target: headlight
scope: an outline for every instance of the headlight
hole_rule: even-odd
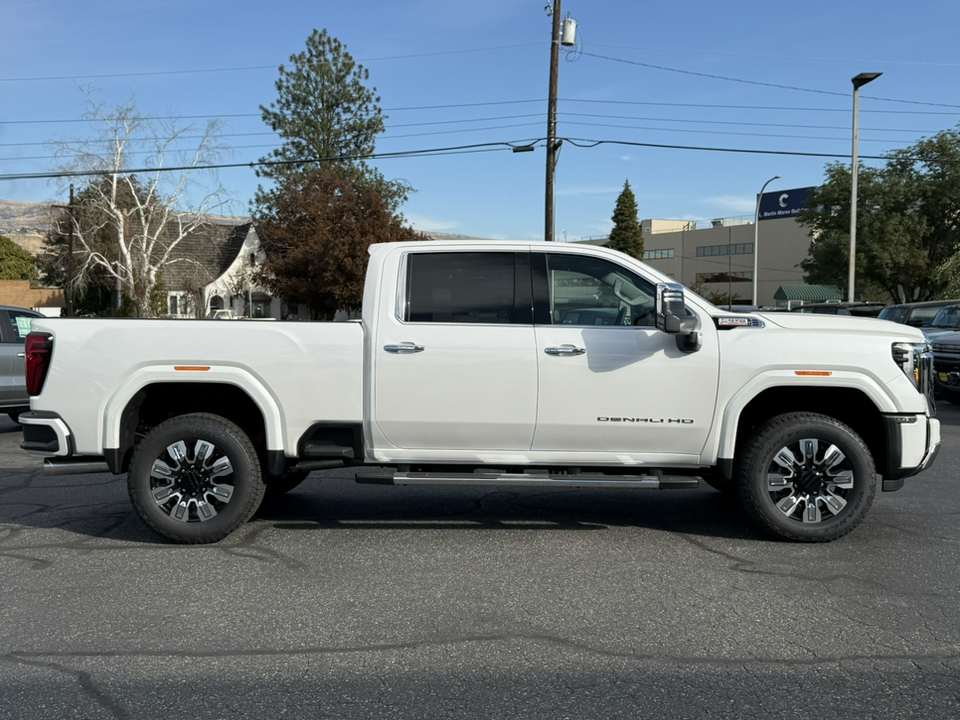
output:
[[[918,391],[926,395],[932,404],[933,380],[933,356],[929,342],[918,343],[898,342],[892,344],[892,355],[894,360]]]

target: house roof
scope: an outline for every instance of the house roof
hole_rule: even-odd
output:
[[[187,290],[193,287],[207,285],[223,275],[234,261],[252,228],[252,224],[232,225],[211,223],[200,227],[180,242],[175,248],[174,255],[178,260],[164,268],[164,284],[167,290]]]
[[[837,287],[833,285],[781,285],[774,294],[774,300],[795,301],[822,302],[830,300],[842,300],[842,295],[841,290]]]

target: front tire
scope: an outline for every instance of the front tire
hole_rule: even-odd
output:
[[[197,413],[172,418],[152,428],[137,447],[132,458],[128,475],[128,489],[133,505],[145,523],[161,535],[180,543],[195,544],[216,542],[231,534],[253,515],[263,498],[264,488],[258,455],[247,435],[234,423],[213,414]]]
[[[827,416],[802,412],[779,415],[764,423],[747,442],[742,455],[738,480],[740,498],[748,513],[767,532],[778,537],[801,542],[826,542],[839,538],[854,529],[865,517],[875,498],[877,483],[873,459],[863,440],[847,425]]]

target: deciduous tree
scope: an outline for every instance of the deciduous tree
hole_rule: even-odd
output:
[[[925,300],[942,296],[949,281],[948,262],[960,242],[960,133],[949,129],[910,147],[887,154],[885,165],[879,168],[862,167],[858,173],[856,288],[857,299],[877,299],[898,302],[905,300]],[[833,163],[827,166],[825,182],[813,192],[798,220],[810,228],[813,239],[808,257],[801,264],[808,282],[814,284],[833,284],[846,289],[848,279],[851,182],[849,165]]]
[[[361,307],[369,244],[426,238],[403,224],[390,210],[387,202],[372,188],[344,177],[333,167],[322,166],[284,179],[267,213],[253,218],[266,260],[256,274],[256,281],[287,301],[308,306],[313,320],[331,320],[337,310],[352,310]]]
[[[207,215],[224,207],[223,191],[214,171],[204,169],[226,151],[218,140],[220,122],[210,121],[190,151],[176,150],[192,131],[191,127],[142,115],[132,103],[111,108],[90,101],[86,119],[97,122],[102,129],[100,136],[59,142],[58,156],[63,162],[59,170],[84,172],[97,178],[81,191],[83,211],[66,218],[73,225],[75,281],[81,287],[93,281],[97,284],[118,282],[133,311],[138,317],[156,314],[156,289],[165,268],[174,263],[191,261],[176,254],[178,245],[207,222]],[[210,173],[202,187],[197,181],[198,175]],[[62,239],[68,229],[60,227],[57,232]],[[134,175],[131,169],[150,168]]]

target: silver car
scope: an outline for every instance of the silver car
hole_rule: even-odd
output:
[[[17,421],[20,413],[29,409],[29,398],[26,390],[24,345],[26,337],[30,330],[32,318],[43,317],[41,313],[18,307],[0,305],[0,412],[6,412],[12,420]]]

